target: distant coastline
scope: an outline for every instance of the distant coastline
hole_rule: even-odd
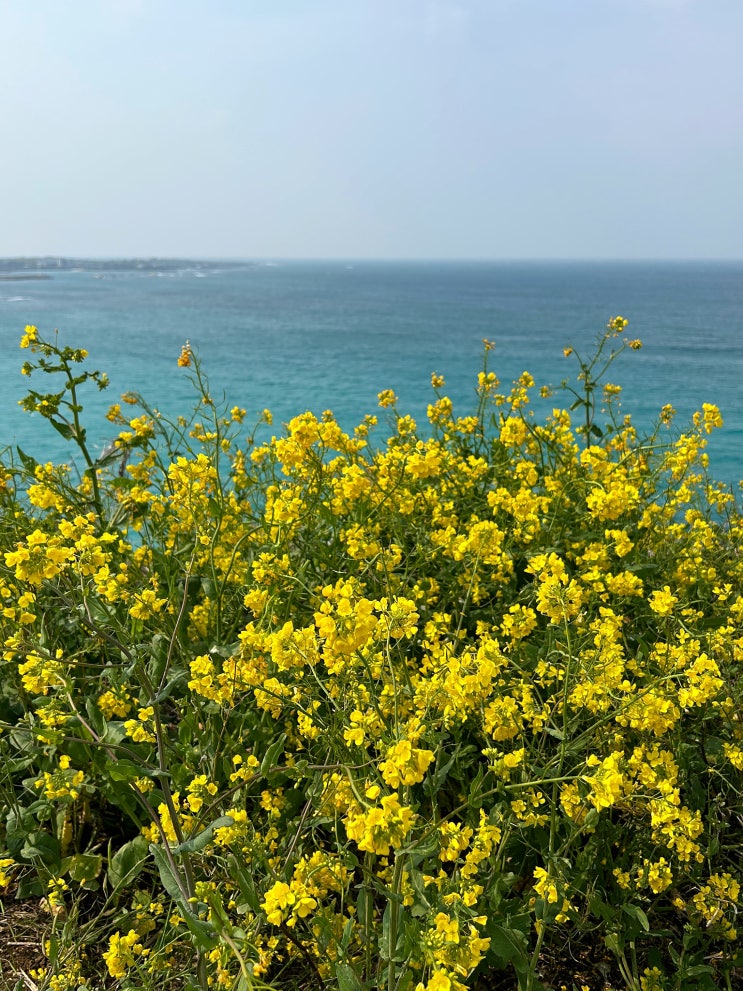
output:
[[[51,275],[44,273],[18,273],[20,274],[0,275],[0,281],[4,282],[27,281],[38,281],[52,279]]]
[[[186,265],[192,269],[212,270],[216,268],[245,268],[246,261],[220,262],[184,259],[147,258],[97,259],[71,258],[51,256],[27,257],[0,258],[0,279],[4,281],[21,278],[29,279],[54,277],[48,273],[76,271],[108,271],[115,272],[138,271],[156,271],[181,269]]]
[[[49,275],[45,281],[0,282],[0,339],[6,358],[0,365],[0,407],[5,443],[12,442],[49,460],[65,459],[63,437],[39,435],[39,421],[19,409],[21,352],[11,357],[25,325],[59,329],[63,340],[90,350],[97,366],[110,372],[114,389],[153,396],[162,410],[179,410],[191,399],[188,377],[173,371],[185,339],[208,355],[208,370],[215,395],[233,395],[248,410],[271,409],[276,424],[287,422],[300,411],[332,409],[344,429],[351,429],[375,407],[380,388],[393,388],[402,408],[420,422],[426,421],[432,371],[445,375],[447,394],[458,411],[470,410],[484,338],[498,343],[493,369],[506,387],[527,369],[539,384],[556,386],[570,371],[562,347],[588,348],[612,314],[622,313],[645,346],[639,356],[627,357],[622,404],[640,430],[652,430],[662,403],[674,405],[680,430],[705,401],[719,405],[726,424],[710,446],[711,477],[736,485],[743,477],[743,333],[743,262],[579,263],[310,262],[224,261],[146,259],[102,260],[17,256],[0,260],[0,276]],[[96,444],[109,441],[108,395],[89,396],[88,410],[99,425],[90,434]]]

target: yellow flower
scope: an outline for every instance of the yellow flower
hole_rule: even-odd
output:
[[[434,971],[431,978],[425,986],[417,985],[425,991],[451,991],[452,987],[451,979],[442,971]]]
[[[62,649],[57,649],[55,659],[45,657],[33,652],[27,654],[25,662],[19,664],[18,670],[22,678],[22,683],[25,690],[32,694],[46,696],[51,688],[64,684],[64,667],[61,661],[63,655]]]
[[[12,870],[15,866],[15,861],[11,858],[0,858],[0,888],[5,887],[9,884],[12,876]]]
[[[123,725],[124,731],[130,738],[136,742],[155,742],[153,715],[154,717],[154,708],[150,706],[139,708],[138,715],[138,720],[132,719],[126,720]]]
[[[24,334],[21,339],[20,346],[22,349],[26,349],[33,344],[37,342],[38,338],[38,330],[36,326],[30,325],[26,325]]]
[[[621,316],[616,316],[609,321],[606,328],[617,335],[623,331],[628,325],[629,321]]]
[[[535,879],[534,888],[538,896],[552,904],[558,901],[558,893],[556,885],[550,878],[548,871],[541,867],[535,867],[533,874]]]
[[[260,905],[266,913],[267,920],[270,924],[278,926],[282,924],[295,902],[296,898],[289,885],[284,882],[276,882],[267,893],[264,902]]]
[[[183,346],[179,357],[177,363],[179,367],[188,367],[191,365],[192,355],[192,351],[189,340]]]
[[[409,740],[401,740],[388,749],[385,761],[381,762],[379,768],[385,781],[391,788],[396,788],[401,784],[409,785],[416,784],[422,781],[428,768],[435,756],[432,751],[413,747]]]
[[[149,950],[144,949],[136,931],[132,929],[124,936],[117,932],[110,937],[108,950],[103,953],[103,958],[107,965],[110,976],[117,978],[125,977],[129,968],[136,964],[136,955],[145,957],[149,954]]]
[[[653,892],[658,894],[667,889],[673,882],[673,876],[671,868],[665,858],[660,857],[658,861],[651,863],[645,860],[645,868],[647,871],[647,882]],[[644,871],[638,872],[643,875]]]
[[[108,690],[99,696],[97,702],[99,707],[105,718],[110,720],[117,716],[122,718],[128,714],[131,708],[131,698],[126,691],[121,691],[118,695],[114,691]]]
[[[643,971],[643,975],[640,979],[640,983],[641,991],[661,991],[665,985],[663,981],[663,974],[659,968],[655,967],[651,968],[647,968]]]
[[[596,809],[608,808],[615,804],[621,798],[625,791],[625,782],[623,776],[618,767],[621,757],[619,753],[612,753],[602,761],[593,755],[589,756],[586,764],[599,767],[597,774],[593,776],[587,776],[583,779],[592,787],[588,799]]]
[[[378,405],[383,408],[388,408],[393,406],[397,403],[398,399],[393,390],[388,389],[378,393]]]
[[[663,589],[652,592],[648,600],[650,607],[657,615],[664,616],[672,614],[674,605],[679,601],[671,592],[670,588],[667,584]]]
[[[149,618],[160,611],[167,602],[166,598],[158,598],[154,589],[144,589],[129,609],[129,614],[132,618],[145,620]]]
[[[703,411],[703,423],[705,433],[710,434],[712,430],[723,426],[723,420],[718,407],[712,404],[704,403],[702,407]]]
[[[372,852],[384,856],[388,855],[391,847],[399,848],[412,828],[415,818],[413,811],[408,807],[401,807],[396,795],[382,797],[381,806],[374,806],[367,811],[349,812],[346,821],[346,829],[348,837],[357,843],[359,850]]]
[[[439,855],[439,859],[445,862],[456,862],[463,851],[467,848],[475,831],[470,827],[463,827],[461,823],[447,822],[439,826],[439,834],[442,842],[442,846]]]
[[[202,774],[195,777],[187,786],[188,795],[187,798],[187,804],[192,812],[197,813],[201,810],[205,800],[208,801],[217,793],[217,785],[209,781],[206,775]]]

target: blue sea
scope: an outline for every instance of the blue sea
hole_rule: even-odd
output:
[[[424,421],[432,371],[442,374],[458,415],[471,410],[484,337],[497,343],[490,364],[506,387],[525,369],[541,384],[556,385],[575,374],[576,364],[562,354],[568,344],[587,354],[609,318],[621,314],[629,319],[628,335],[643,340],[644,349],[623,355],[609,377],[623,387],[623,407],[641,427],[650,429],[665,402],[677,408],[680,428],[705,401],[720,405],[726,425],[710,439],[711,473],[722,482],[736,485],[743,476],[743,263],[504,262],[316,262],[80,261],[57,259],[0,260],[0,413],[0,446],[17,445],[40,460],[69,460],[74,453],[45,422],[20,410],[17,403],[29,385],[47,392],[51,384],[36,376],[29,381],[19,374],[26,353],[17,348],[25,324],[36,324],[46,336],[58,329],[62,342],[89,350],[91,366],[109,372],[111,389],[83,397],[91,446],[100,450],[113,435],[103,412],[124,391],[136,391],[171,416],[190,410],[192,393],[185,370],[175,362],[186,339],[201,355],[215,397],[247,408],[249,421],[267,407],[274,413],[275,429],[298,412],[332,410],[346,429],[377,409],[377,392],[389,387],[399,395],[400,409]],[[565,403],[558,394],[550,405]]]

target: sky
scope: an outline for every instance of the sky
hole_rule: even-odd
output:
[[[743,252],[743,2],[739,0],[197,0],[0,0],[0,256],[417,259],[742,259]]]

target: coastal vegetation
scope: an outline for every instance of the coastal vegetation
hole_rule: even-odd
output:
[[[553,391],[525,373],[504,387],[493,367],[493,345],[486,341],[471,410],[454,409],[437,370],[426,424],[417,425],[388,389],[356,430],[344,432],[331,414],[301,413],[279,430],[266,409],[248,430],[246,410],[214,397],[198,355],[185,343],[172,372],[192,378],[195,402],[189,416],[173,416],[128,393],[108,410],[117,440],[100,459],[91,454],[84,423],[84,392],[108,386],[105,374],[86,369],[87,354],[27,327],[21,341],[31,388],[22,405],[48,421],[83,461],[80,476],[67,464],[38,463],[28,451],[6,452],[0,471],[0,664],[0,893],[9,919],[14,905],[37,905],[43,960],[4,973],[8,986],[67,989],[327,988],[342,991],[462,991],[470,988],[663,991],[741,987],[738,925],[743,837],[743,520],[732,493],[708,479],[706,444],[723,419],[710,403],[679,428],[665,405],[650,435],[638,433],[609,374],[619,356],[643,360],[618,316],[599,334],[593,354],[563,353],[578,375]],[[541,393],[553,410],[540,418],[531,399]]]

